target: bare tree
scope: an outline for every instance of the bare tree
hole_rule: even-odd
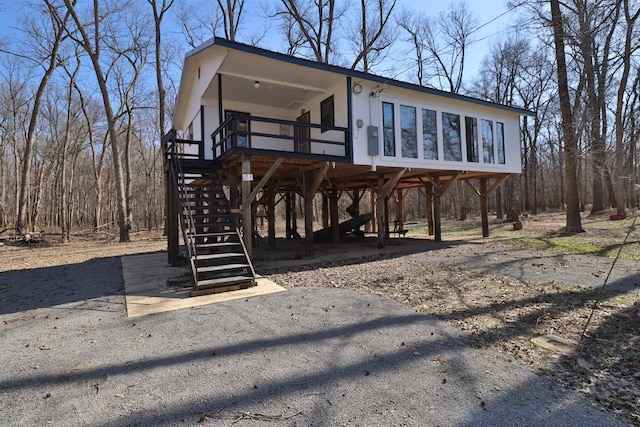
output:
[[[577,169],[577,155],[578,151],[575,136],[573,117],[570,98],[565,53],[563,23],[560,9],[559,0],[550,0],[558,78],[558,85],[562,118],[562,126],[565,149],[565,161],[566,167],[565,171],[566,199],[566,232],[583,232],[580,214],[580,203],[578,190]]]
[[[164,71],[162,55],[162,24],[164,17],[167,12],[174,4],[174,0],[161,0],[161,4],[158,6],[158,0],[147,0],[153,9],[155,45],[155,66],[156,82],[158,89],[158,100],[159,134],[160,138],[167,131],[165,122],[166,118],[166,92],[164,86],[163,71]]]
[[[288,51],[292,55],[300,48],[308,49],[310,52],[309,56],[318,62],[327,63],[331,62],[334,49],[333,42],[334,30],[337,19],[341,16],[344,11],[336,8],[336,0],[280,0],[281,7],[276,10],[274,16],[280,17],[284,25],[289,46]]]
[[[390,27],[390,19],[397,2],[396,0],[360,0],[359,19],[360,23],[360,27],[352,26],[350,22],[347,28],[347,42],[351,45],[352,50],[355,54],[355,58],[352,62],[351,69],[359,68],[365,72],[370,72],[371,67],[383,60],[386,52],[392,44],[394,40],[394,29]]]
[[[634,30],[635,24],[640,14],[640,7],[633,13],[630,8],[629,0],[623,0],[624,12],[626,25],[624,41],[624,46],[622,54],[623,67],[618,88],[617,95],[615,115],[615,163],[617,175],[616,182],[616,199],[617,203],[616,207],[618,215],[623,215],[625,208],[625,189],[624,156],[624,121],[625,95],[627,88],[631,67],[631,59],[632,51],[638,49],[637,42],[634,38]]]
[[[416,14],[412,11],[405,10],[399,19],[398,24],[408,35],[408,39],[413,45],[418,65],[418,80],[420,85],[428,85],[455,93],[459,93],[462,87],[464,72],[466,50],[472,41],[471,37],[475,29],[476,21],[465,2],[459,2],[454,4],[446,11],[440,13],[437,18],[428,17],[423,14]]]
[[[79,36],[70,32],[75,41],[84,49],[91,61],[98,83],[103,102],[108,125],[113,161],[116,192],[116,207],[119,230],[119,238],[122,243],[130,240],[129,233],[130,224],[126,221],[126,196],[118,134],[116,124],[116,119],[112,105],[110,92],[107,83],[107,74],[103,72],[101,61],[101,49],[102,39],[100,25],[104,18],[110,14],[99,10],[99,0],[93,0],[92,20],[93,32],[93,40],[89,35],[85,25],[80,18],[76,10],[75,1],[69,0],[64,0],[67,10],[71,14]]]
[[[29,120],[29,125],[24,147],[18,200],[16,229],[21,233],[25,233],[28,227],[28,203],[29,187],[31,180],[31,174],[32,158],[36,141],[37,124],[45,89],[59,63],[58,51],[65,37],[66,26],[69,19],[69,13],[59,16],[54,5],[48,0],[44,0],[46,22],[41,22],[40,25],[50,25],[52,31],[43,31],[35,24],[30,26],[29,36],[35,38],[34,51],[29,54],[35,64],[43,64],[44,71],[34,97]]]
[[[235,41],[236,39],[237,32],[241,22],[242,13],[245,5],[245,0],[217,0],[217,1],[222,19],[224,29],[225,37],[230,40]]]

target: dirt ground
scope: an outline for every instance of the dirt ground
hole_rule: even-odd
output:
[[[548,376],[557,384],[580,391],[592,397],[594,406],[606,411],[622,414],[634,424],[640,425],[640,287],[624,291],[605,290],[601,296],[596,290],[556,281],[525,280],[452,266],[443,261],[433,262],[418,254],[395,257],[372,256],[357,263],[329,263],[309,269],[263,271],[270,279],[285,287],[312,286],[347,288],[390,298],[424,313],[435,315],[468,333],[476,347],[492,347]],[[119,244],[108,238],[76,237],[67,245],[56,244],[55,237],[27,245],[0,245],[0,272],[76,263],[95,258],[164,250],[165,244],[161,236],[147,233],[133,234],[131,243]],[[552,335],[580,343],[576,352],[567,356],[544,349],[532,343],[530,339],[543,335]],[[562,217],[557,215],[524,219],[524,227],[530,232],[542,234],[558,230],[562,225]],[[464,238],[456,237],[457,245],[446,248],[452,254],[483,250],[476,244],[464,244]],[[497,237],[483,240],[481,245],[495,249],[508,245],[508,239]],[[579,338],[589,322],[584,338]]]

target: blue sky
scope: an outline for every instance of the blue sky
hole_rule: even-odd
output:
[[[499,37],[507,33],[513,25],[515,20],[515,12],[507,9],[507,0],[467,0],[467,6],[476,17],[479,28],[474,34],[474,38],[478,41],[471,45],[468,52],[465,75],[465,82],[472,80],[483,58],[489,51],[490,45]],[[276,0],[247,0],[245,8],[245,28],[241,28],[241,41],[247,39],[251,32],[263,31],[267,25],[271,25],[269,40],[263,40],[262,47],[278,50],[273,44],[283,39],[276,35],[271,35],[275,31],[273,22],[267,23],[264,17],[264,7],[280,3]],[[24,7],[26,0],[18,0],[12,3],[5,0],[0,0],[0,38],[5,40],[20,37],[15,29],[17,22],[17,18],[30,9]],[[448,10],[452,2],[451,0],[398,0],[397,13],[405,8],[412,9],[436,17],[440,12]],[[207,3],[216,4],[215,0],[197,0],[199,4]],[[144,6],[148,7],[145,0],[137,0],[144,3]],[[190,49],[185,45],[183,51]],[[354,0],[350,0],[357,4]]]

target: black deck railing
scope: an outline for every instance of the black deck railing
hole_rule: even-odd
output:
[[[192,140],[178,139],[176,130],[172,129],[162,138],[161,142],[164,152],[166,160],[171,160],[175,158],[190,160],[200,160],[201,158],[200,154],[201,150],[201,141]],[[196,145],[197,149],[195,153],[191,153],[187,147],[191,147]]]
[[[215,159],[222,156],[231,150],[253,152],[257,151],[290,153],[292,157],[333,157],[341,159],[349,159],[351,154],[349,145],[350,139],[349,128],[253,116],[239,113],[231,113],[211,135],[213,143],[213,158]],[[332,137],[324,139],[311,137],[312,132],[317,133],[318,129],[323,134],[328,131]],[[256,127],[268,128],[270,124],[278,128],[276,132],[253,131]],[[264,123],[268,126],[259,126]],[[257,145],[255,141],[261,141]]]

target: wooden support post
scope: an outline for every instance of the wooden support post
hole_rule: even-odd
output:
[[[376,193],[376,210],[378,243],[378,248],[382,248],[385,247],[386,235],[384,224],[385,202],[385,198],[382,194],[382,190],[384,183],[384,178],[382,174],[379,174],[377,178]]]
[[[487,206],[487,178],[480,178],[480,191],[479,189],[480,197],[480,205],[482,225],[482,237],[489,237],[489,228]]]
[[[361,214],[360,213],[359,203],[362,196],[360,193],[360,190],[356,189],[354,190],[353,191],[353,199],[354,213],[353,218],[357,217]]]
[[[399,221],[398,223],[398,227],[401,231],[404,227],[404,222],[403,201],[403,190],[399,189],[397,190],[398,204],[398,209],[397,213],[398,217],[397,220]]]
[[[385,238],[389,239],[390,235],[389,218],[389,209],[388,205],[389,197],[386,197],[384,203],[384,218]]]
[[[313,199],[325,178],[329,165],[329,163],[326,163],[320,167],[309,170],[303,172],[303,182],[305,225],[305,252],[306,256],[314,256],[313,221]]]
[[[176,267],[179,263],[179,236],[178,229],[179,225],[178,220],[178,201],[172,169],[168,169],[165,173],[165,182],[166,186],[165,190],[167,218],[166,217],[167,237],[167,243],[168,261],[170,265]]]
[[[291,210],[292,202],[292,194],[288,191],[285,196],[285,219],[286,223],[285,230],[285,236],[286,240],[291,240],[292,224]]]
[[[291,232],[294,237],[294,238],[298,238],[299,235],[297,227],[297,193],[293,193],[291,202],[292,204],[292,228]]]
[[[339,218],[338,205],[338,192],[335,183],[331,187],[330,204],[330,212],[332,232],[333,242],[334,244],[338,244],[340,241]]]
[[[314,252],[313,239],[313,198],[314,194],[311,194],[311,187],[313,179],[313,171],[305,171],[303,179],[304,191],[304,200],[305,242],[305,256],[313,256]]]
[[[441,227],[440,206],[441,198],[446,192],[460,177],[464,173],[461,171],[454,175],[443,185],[440,184],[440,176],[427,176],[432,185],[433,193],[433,204],[434,226],[434,239],[437,243],[441,241]]]
[[[433,199],[434,235],[434,239],[437,243],[442,241],[441,232],[441,213],[440,209],[441,201],[440,199],[441,195],[440,179],[439,176],[434,176],[431,181],[433,185],[433,191],[434,195]]]
[[[322,216],[323,228],[327,228],[329,225],[329,198],[327,194],[326,193],[322,193]]]
[[[239,196],[237,178],[235,165],[225,168],[225,173],[227,178],[227,182],[229,187],[229,197],[230,207],[233,209],[238,209],[239,205]]]
[[[426,199],[427,218],[428,226],[428,235],[433,237],[434,233],[434,226],[433,203],[433,188],[431,183],[425,183]]]
[[[252,256],[252,213],[251,204],[252,200],[250,196],[252,191],[251,186],[251,181],[245,180],[245,176],[251,173],[250,157],[246,156],[242,156],[241,160],[242,164],[241,168],[243,177],[242,182],[242,205],[241,209],[242,219],[242,223],[243,241],[250,259]]]
[[[370,205],[371,209],[372,219],[370,222],[371,226],[371,231],[372,233],[376,233],[377,226],[376,205],[376,200],[374,188],[373,187],[369,190],[370,192]]]
[[[276,247],[276,241],[275,218],[275,208],[276,190],[275,186],[270,186],[265,189],[267,213],[268,231],[268,244],[270,248],[275,249]]]
[[[379,174],[377,178],[376,191],[377,191],[376,202],[376,210],[378,221],[378,247],[382,249],[385,245],[385,237],[388,233],[388,227],[385,227],[385,218],[388,225],[388,211],[386,210],[386,206],[388,198],[400,181],[402,177],[408,169],[404,168],[395,173],[386,183],[383,175]]]

